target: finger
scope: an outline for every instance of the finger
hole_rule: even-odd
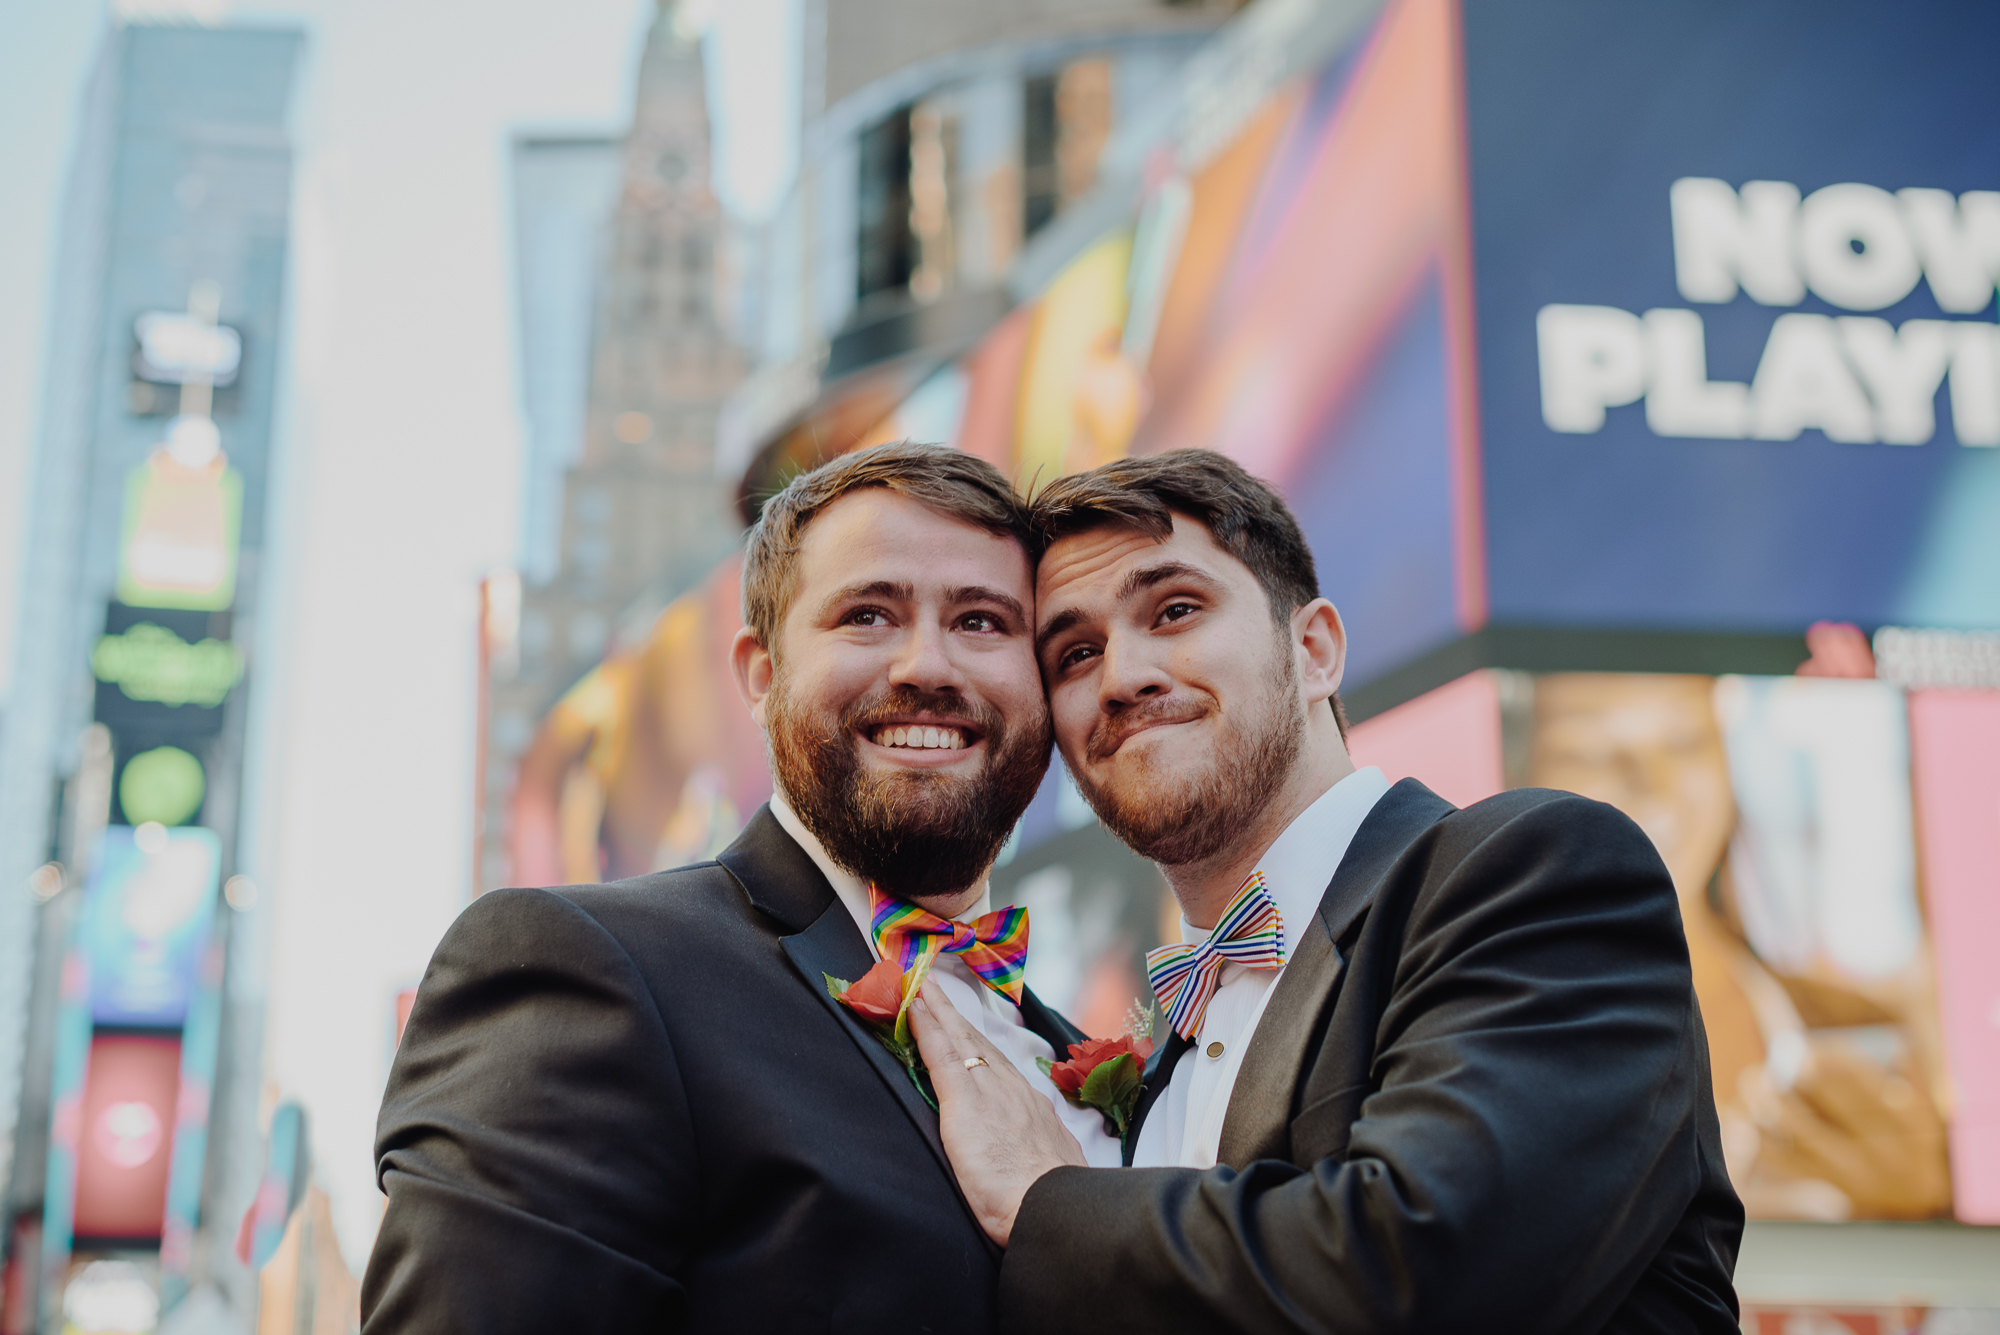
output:
[[[960,1013],[935,978],[926,978],[920,994],[934,1017],[950,1038],[954,1046],[964,1048],[980,1036],[976,1027]]]
[[[962,1061],[952,1035],[940,1019],[939,1011],[952,1014],[949,1002],[940,996],[934,1010],[930,985],[926,983],[925,987],[912,1004],[910,1010],[911,1029],[925,1066],[932,1071],[934,1084],[938,1081],[938,1072],[957,1066]]]
[[[928,980],[911,1006],[912,1034],[937,1095],[941,1111],[949,1104],[960,1099],[974,1099],[984,1092],[971,1084],[965,1060],[976,1053],[970,1042],[978,1036],[939,988]]]
[[[946,1030],[961,1061],[975,1057],[983,1057],[993,1068],[1014,1071],[1013,1065],[983,1031],[957,1010],[946,992],[932,980],[926,980],[923,994],[935,1000],[934,1013]]]
[[[912,1031],[927,1068],[931,1071],[934,1087],[942,1080],[956,1090],[967,1077],[994,1074],[1026,1083],[1012,1064],[987,1037],[958,1012],[948,996],[928,979],[911,1009]],[[980,1092],[987,1094],[998,1092],[996,1087],[987,1084]],[[985,1068],[976,1064],[983,1059]]]
[[[990,1063],[999,1064],[1005,1060],[1000,1052],[977,1026],[957,1009],[947,993],[932,980],[926,980],[922,995],[930,1004],[932,1013],[949,1037],[953,1049],[961,1061],[982,1056]]]

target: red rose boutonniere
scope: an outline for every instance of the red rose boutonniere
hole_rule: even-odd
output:
[[[1073,1106],[1096,1110],[1104,1116],[1107,1129],[1123,1141],[1129,1132],[1131,1119],[1141,1094],[1144,1063],[1153,1053],[1150,1012],[1142,1014],[1135,1005],[1126,1034],[1114,1039],[1089,1039],[1068,1046],[1069,1060],[1058,1062],[1039,1058],[1038,1065]]]
[[[909,1074],[913,1083],[930,1107],[938,1106],[921,1078],[926,1071],[910,1028],[909,1010],[936,958],[937,949],[928,949],[918,959],[906,975],[892,959],[881,959],[860,979],[852,983],[823,973],[829,994],[856,1015]]]

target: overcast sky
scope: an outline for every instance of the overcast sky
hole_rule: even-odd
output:
[[[636,61],[653,0],[120,0],[123,15],[300,24],[310,36],[297,101],[289,362],[281,378],[267,651],[253,698],[263,744],[252,757],[243,866],[268,888],[273,972],[271,1078],[311,1109],[315,1155],[351,1261],[358,1265],[380,1209],[370,1178],[369,1142],[388,1055],[393,992],[414,983],[469,887],[477,583],[515,555],[520,428],[504,147],[515,127],[617,129],[628,120]],[[0,0],[0,331],[0,705],[11,673],[22,517],[39,405],[47,272],[81,85],[111,15],[101,0]],[[712,7],[709,52],[721,195],[739,215],[769,212],[793,164],[797,0],[733,0]]]

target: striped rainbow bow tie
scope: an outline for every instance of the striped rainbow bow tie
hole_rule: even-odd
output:
[[[944,919],[910,902],[888,896],[870,884],[872,934],[882,958],[894,960],[907,973],[933,938],[944,938],[940,952],[957,954],[988,987],[1019,1005],[1029,933],[1028,911],[1023,907],[1013,907],[984,914],[968,924]]]
[[[1200,1031],[1207,1007],[1218,987],[1221,970],[1227,962],[1254,968],[1279,968],[1285,963],[1280,912],[1267,891],[1262,872],[1253,870],[1206,940],[1197,945],[1171,944],[1148,951],[1146,959],[1149,982],[1165,1011],[1170,1028],[1186,1040]]]

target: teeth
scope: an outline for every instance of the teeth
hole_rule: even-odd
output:
[[[965,745],[963,733],[959,729],[915,726],[892,726],[881,729],[876,736],[877,743],[884,746],[924,749],[959,749]]]

